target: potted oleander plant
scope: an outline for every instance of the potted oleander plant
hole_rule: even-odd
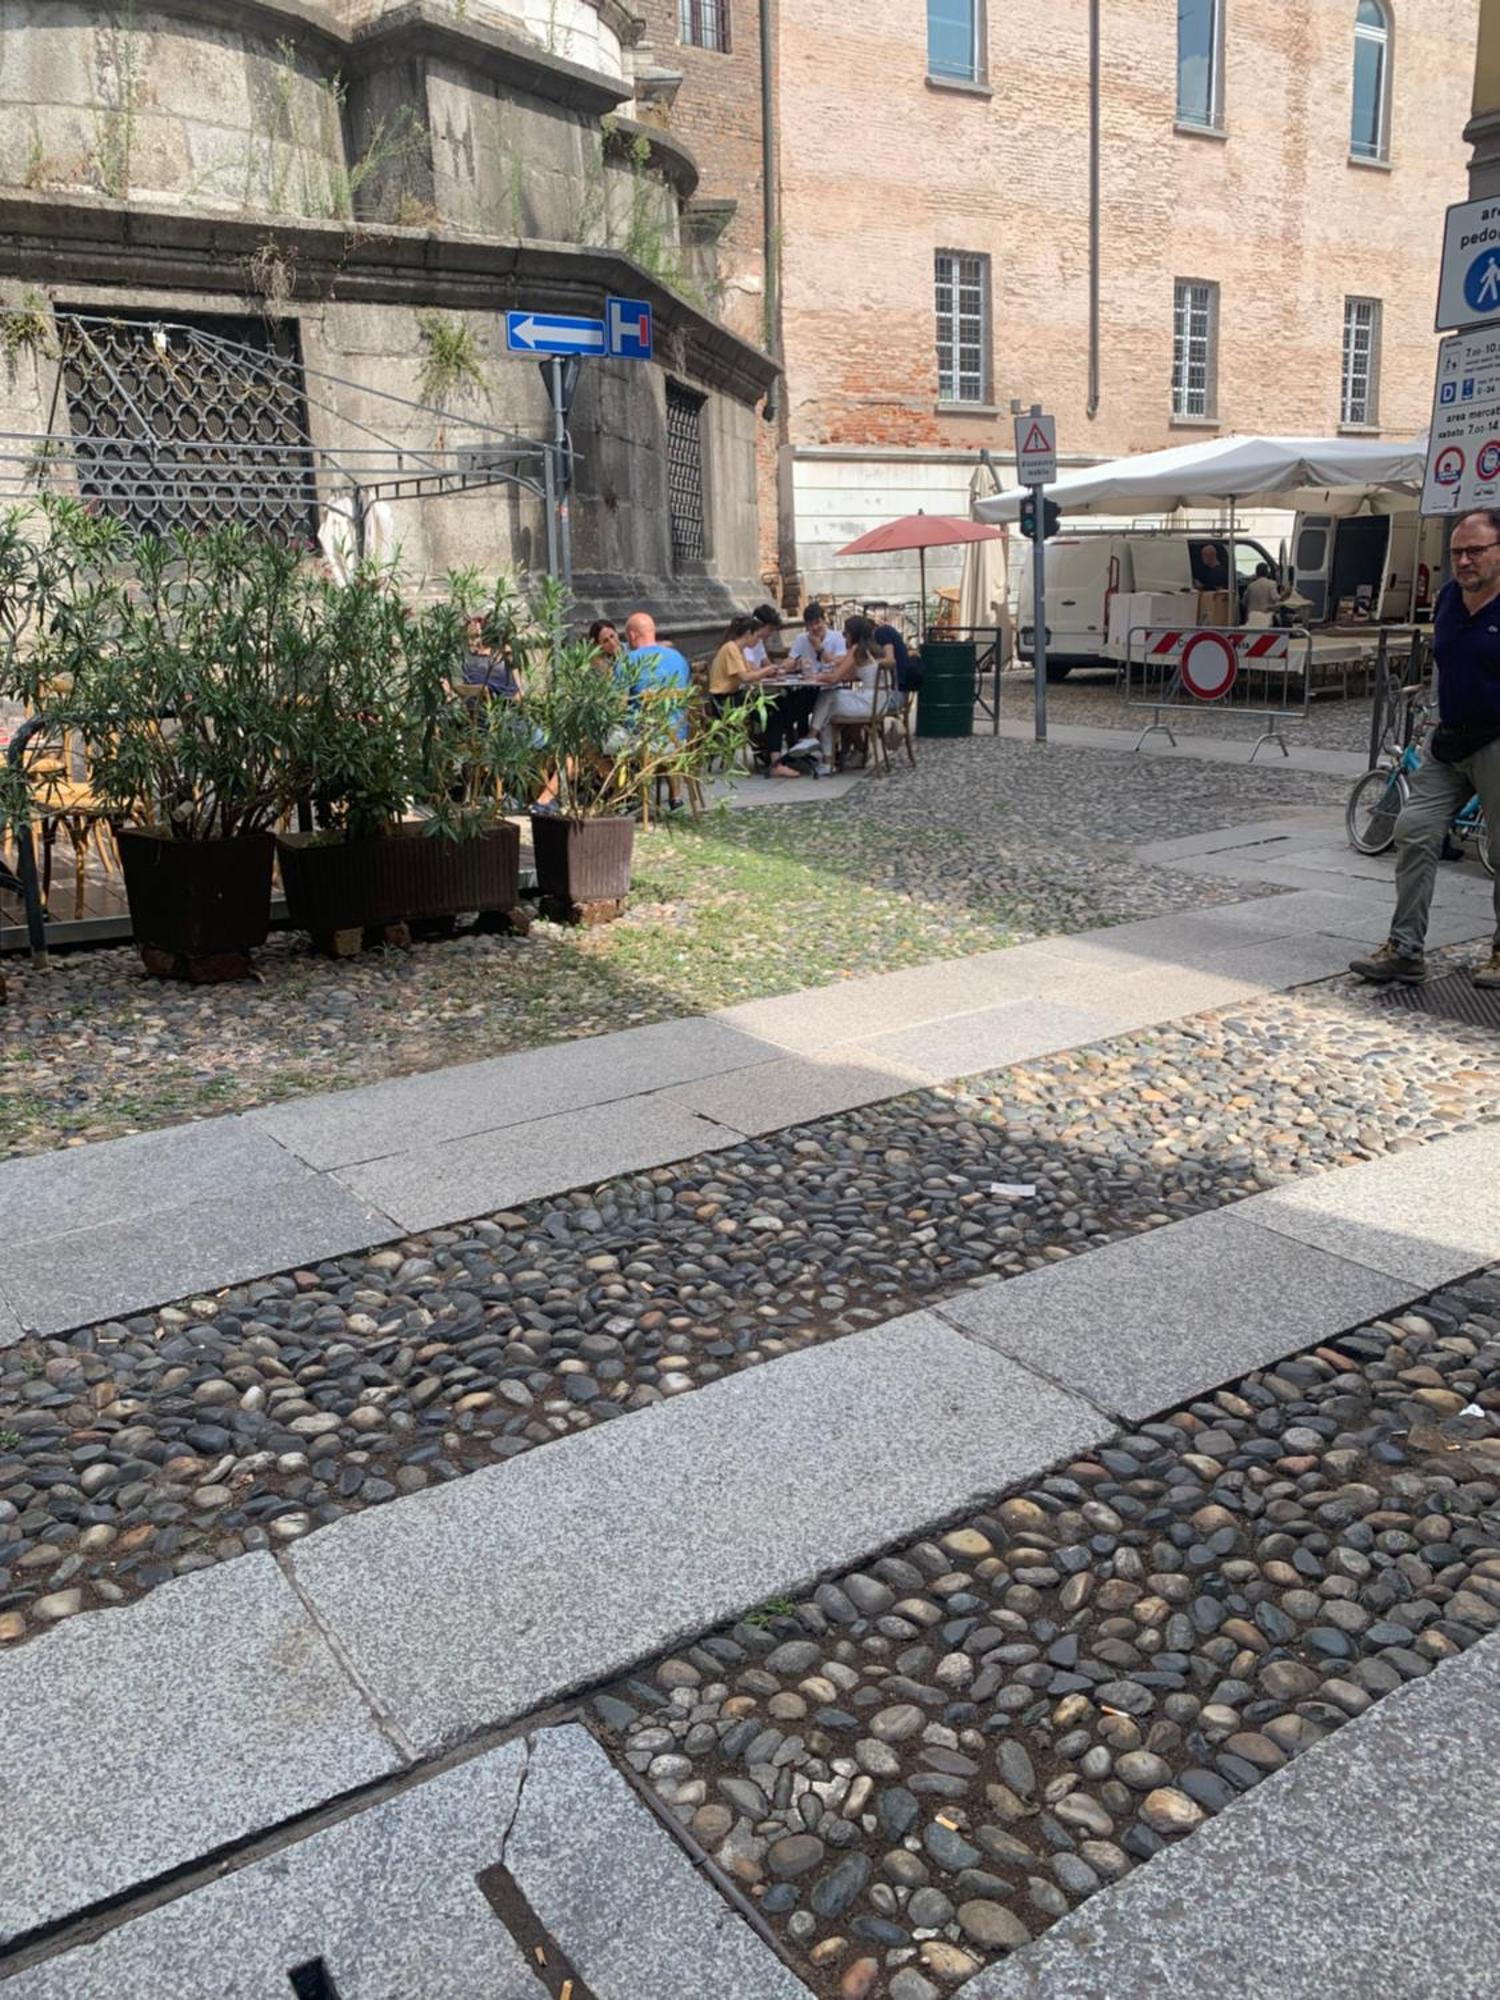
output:
[[[524,687],[519,706],[548,767],[548,797],[531,815],[538,899],[545,912],[564,921],[602,922],[622,912],[630,889],[637,813],[661,780],[674,795],[697,786],[711,769],[732,764],[764,714],[760,695],[715,716],[702,707],[695,690],[651,684],[651,677],[600,655],[591,643],[567,636],[564,593],[548,578],[539,585],[534,599]]]
[[[52,544],[65,550],[70,580],[38,642],[34,666],[49,718],[85,740],[93,799],[118,830],[117,837],[134,936],[148,971],[203,982],[244,976],[269,930],[275,825],[289,807],[286,749],[315,642],[303,551],[227,524],[202,533],[134,534],[118,520],[55,504],[47,509]]]
[[[320,591],[318,654],[290,753],[294,790],[310,806],[315,830],[278,837],[279,864],[290,920],[336,954],[358,949],[372,929],[386,934],[474,911],[487,927],[522,927],[519,879],[520,834],[512,816],[534,785],[535,750],[515,705],[466,687],[463,672],[479,584],[471,573],[451,575],[443,601],[415,608],[403,601],[393,573],[363,566],[344,584],[325,583]],[[485,614],[486,630],[503,628],[507,598],[502,584]]]

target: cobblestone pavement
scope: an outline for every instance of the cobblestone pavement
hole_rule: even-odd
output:
[[[259,984],[194,989],[146,978],[130,948],[60,956],[45,976],[11,956],[3,1031],[27,1059],[0,1069],[0,1157],[110,1136],[706,1010],[741,1000],[993,949],[1009,943],[1243,898],[1255,890],[1134,862],[1130,845],[1340,800],[1339,782],[1276,769],[1153,763],[1117,755],[979,740],[921,745],[919,769],[865,784],[838,802],[715,815],[702,826],[641,835],[632,911],[622,923],[582,934],[539,924],[529,939],[466,938],[337,963],[315,957],[297,935],[278,936],[257,958]]]
[[[1055,723],[1138,732],[1151,719],[1148,712],[1125,708],[1121,687],[1104,674],[1084,671],[1048,688],[1048,718]],[[1342,696],[1327,693],[1312,700],[1306,719],[1288,724],[1286,734],[1290,745],[1365,753],[1368,748],[1374,699],[1367,695]],[[1172,729],[1181,736],[1201,734],[1252,743],[1264,726],[1261,720],[1205,709],[1172,713]],[[1030,718],[1033,686],[1030,674],[1007,674],[1002,686],[1002,716],[1008,719]]]
[[[57,1339],[30,1341],[0,1355],[0,1640],[13,1641],[82,1610],[127,1600],[158,1583],[249,1549],[292,1541],[354,1509],[388,1500],[984,1281],[1011,1275],[1310,1174],[1495,1117],[1497,1054],[1485,1031],[1390,1013],[1338,981],[817,1122],[715,1155]],[[996,1183],[1035,1187],[1029,1199],[996,1192]]]
[[[593,1715],[609,1742],[773,1925],[813,1990],[843,2000],[936,2000],[1168,1846],[1389,1692],[1430,1672],[1500,1624],[1500,1274],[1449,1288],[1392,1323],[1381,1321],[1124,1434],[965,1522],[818,1587],[806,1600],[774,1602],[594,1698]]]

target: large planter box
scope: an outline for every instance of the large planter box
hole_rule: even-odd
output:
[[[418,825],[400,826],[381,836],[350,840],[314,835],[282,835],[276,843],[289,920],[322,943],[347,933],[452,917],[465,912],[511,916],[519,904],[520,832],[514,825],[503,824],[470,839],[457,840],[431,835]]]
[[[538,898],[544,910],[564,921],[603,922],[621,913],[630,888],[635,822],[633,817],[572,818],[562,815],[534,813],[531,820]]]
[[[182,841],[144,829],[122,828],[118,843],[133,933],[148,970],[167,976],[185,977],[199,983],[247,976],[251,950],[264,943],[269,932],[274,841],[268,832],[226,840]]]

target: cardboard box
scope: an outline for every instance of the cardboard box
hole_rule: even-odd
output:
[[[1197,625],[1202,626],[1229,628],[1234,622],[1231,611],[1231,592],[1226,590],[1199,590],[1197,602]]]

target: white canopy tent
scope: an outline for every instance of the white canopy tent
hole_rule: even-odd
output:
[[[1262,507],[1340,515],[1390,511],[1390,502],[1412,504],[1421,493],[1426,461],[1426,439],[1405,443],[1366,439],[1229,436],[1068,471],[1044,490],[1065,514],[1107,515],[1119,518],[1226,507],[1234,511]],[[1016,522],[1027,489],[1013,488],[973,502],[974,516],[988,522]]]

